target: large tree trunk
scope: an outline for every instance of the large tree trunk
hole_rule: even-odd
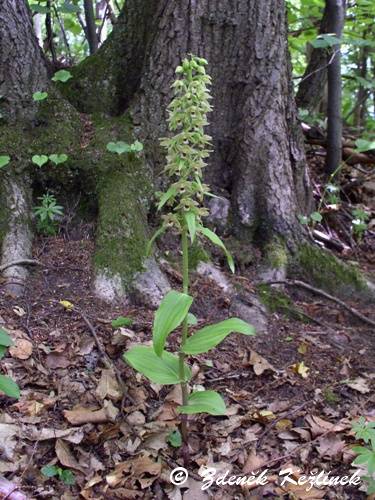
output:
[[[10,155],[10,149],[14,148],[15,138],[11,139],[10,126],[19,134],[24,130],[32,127],[35,119],[37,107],[32,98],[34,92],[45,90],[48,84],[47,72],[33,27],[30,14],[26,2],[15,0],[3,0],[0,9],[0,94],[2,98],[0,105],[2,120],[6,122],[1,133],[0,145],[2,154],[9,154],[12,158],[12,162],[2,174],[0,190],[0,209],[1,213],[0,241],[2,245],[1,265],[30,258],[32,238],[30,222],[31,186],[30,178],[26,172],[27,163],[21,159],[22,151],[15,151],[14,155]],[[9,278],[9,290],[18,295],[22,292],[27,275],[25,268],[18,266],[14,266],[7,269],[3,274]]]
[[[100,110],[117,114],[130,107],[135,124],[140,128],[140,135],[146,144],[146,155],[156,174],[160,171],[162,155],[158,146],[158,139],[166,134],[166,109],[171,97],[170,85],[174,79],[174,69],[186,54],[192,53],[205,57],[209,62],[208,70],[213,80],[213,111],[210,116],[211,124],[208,131],[214,139],[207,179],[215,190],[231,196],[234,228],[237,235],[268,240],[276,235],[287,237],[297,232],[296,214],[305,212],[310,202],[309,185],[305,169],[303,145],[296,117],[290,81],[290,69],[286,38],[285,4],[281,0],[225,2],[221,0],[192,2],[166,0],[153,2],[128,0],[111,36],[95,56],[86,60],[75,72],[75,79],[70,86],[70,95],[77,106],[84,111]]]

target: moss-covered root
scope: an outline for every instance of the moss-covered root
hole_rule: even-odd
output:
[[[286,246],[281,239],[276,238],[264,246],[263,251],[263,258],[260,273],[260,279],[264,281],[274,281],[286,279],[288,259],[288,254]]]
[[[121,165],[103,173],[98,183],[98,203],[99,211],[95,258],[96,277],[95,288],[98,295],[109,301],[122,296],[129,292],[134,275],[141,271],[148,239],[147,228],[147,214],[145,205],[142,201],[144,183],[140,172],[135,169],[131,170]]]
[[[375,291],[364,275],[354,266],[345,263],[338,259],[330,252],[308,244],[300,245],[295,255],[290,259],[288,267],[288,274],[292,277],[296,277],[314,285],[334,295],[345,299],[350,297],[358,298],[365,301],[373,301],[375,297]]]
[[[32,235],[30,215],[31,211],[31,191],[30,182],[26,175],[16,175],[10,168],[2,177],[1,193],[0,197],[1,205],[0,228],[1,250],[1,265],[20,260],[30,259],[32,251]],[[13,295],[20,296],[24,290],[24,284],[28,276],[28,272],[26,268],[22,266],[12,266],[3,271],[4,277],[8,278],[9,282],[7,288]]]

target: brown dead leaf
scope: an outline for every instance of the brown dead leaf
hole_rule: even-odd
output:
[[[256,472],[257,470],[262,468],[264,466],[265,462],[264,458],[262,458],[257,455],[255,450],[252,450],[248,456],[246,460],[242,470],[243,474],[247,474]]]
[[[323,458],[327,458],[331,459],[332,458],[339,459],[346,444],[343,440],[340,439],[337,435],[333,434],[329,434],[322,437],[318,440],[319,444],[316,448],[319,454]]]
[[[365,378],[361,377],[357,377],[357,378],[353,380],[349,380],[345,382],[347,386],[354,390],[361,393],[362,394],[366,394],[370,392],[370,387],[369,389],[367,381]]]
[[[116,418],[119,410],[114,407],[113,404],[107,401],[104,408],[98,410],[94,410],[89,408],[78,407],[72,410],[66,410],[63,412],[64,418],[74,425],[80,425],[88,423],[104,423],[110,421],[114,421]]]
[[[253,366],[254,373],[259,376],[260,375],[267,370],[270,370],[276,372],[277,370],[264,358],[254,351],[251,351],[250,355],[249,364]]]
[[[125,475],[136,479],[140,483],[142,488],[148,487],[161,473],[161,462],[155,462],[148,454],[144,453],[143,454],[133,459],[117,464],[114,470],[106,476],[106,483],[112,488],[117,487],[123,480]]]
[[[138,411],[133,412],[128,415],[126,419],[128,423],[129,424],[133,426],[142,425],[144,424],[146,420],[144,414],[141,412],[137,410]]]
[[[328,421],[324,420],[317,416],[311,415],[307,415],[305,418],[306,423],[308,424],[311,430],[312,436],[314,438],[328,431],[333,432],[339,432],[347,428],[348,424],[343,421],[341,421],[335,424]]]
[[[14,341],[14,345],[10,347],[9,348],[9,352],[12,357],[15,358],[19,359],[24,360],[28,359],[31,355],[32,354],[33,346],[31,342],[29,340],[20,338]]]
[[[96,390],[96,393],[99,398],[104,399],[108,397],[114,401],[117,401],[121,399],[123,395],[118,383],[115,375],[112,369],[103,369],[99,383]]]
[[[47,367],[51,369],[62,368],[66,368],[71,365],[71,360],[66,356],[60,353],[57,353],[53,352],[49,354],[48,354],[46,358],[46,363]]]
[[[76,459],[73,455],[68,444],[64,441],[60,439],[56,439],[55,449],[56,455],[62,465],[85,473],[85,469],[78,463]]]
[[[51,428],[45,428],[39,429],[34,426],[23,426],[20,432],[19,436],[25,439],[33,441],[42,441],[52,439],[60,438],[75,444],[79,444],[82,440],[84,436],[84,428],[57,429]]]

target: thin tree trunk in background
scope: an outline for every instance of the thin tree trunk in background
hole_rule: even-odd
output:
[[[87,37],[89,48],[90,54],[94,54],[98,48],[98,40],[96,32],[95,14],[92,0],[84,0],[84,8],[86,25]]]
[[[342,114],[341,110],[342,102],[341,60],[340,45],[336,45],[332,47],[331,61],[328,67],[328,92],[327,115],[327,152],[325,168],[326,168],[326,173],[330,175],[336,172],[342,161]],[[335,36],[341,38],[344,21],[344,9],[343,0],[326,0],[328,13]]]
[[[46,52],[50,51],[53,64],[56,65],[57,60],[53,37],[52,17],[51,6],[51,1],[47,0],[47,2],[46,6],[48,10],[46,14],[45,24],[46,28],[46,45],[45,50]]]
[[[354,115],[354,122],[355,126],[359,128],[363,126],[364,121],[366,112],[366,102],[369,94],[367,89],[360,83],[358,89]],[[357,72],[359,77],[366,80],[367,74],[367,61],[369,53],[369,47],[361,47],[359,52],[358,61],[358,68]],[[366,38],[366,33],[364,33],[364,38]]]

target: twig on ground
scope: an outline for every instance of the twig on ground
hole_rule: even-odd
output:
[[[298,287],[303,288],[318,295],[322,296],[329,300],[338,304],[354,316],[359,319],[363,322],[374,327],[375,327],[375,321],[370,319],[366,317],[357,310],[349,306],[342,300],[334,296],[329,294],[323,290],[312,286],[300,280],[295,280],[287,279],[285,280],[280,280],[270,281],[259,283],[260,284],[270,285],[275,284],[283,284],[289,286],[294,286]]]
[[[32,259],[23,259],[21,260],[14,261],[1,265],[0,266],[0,273],[11,267],[25,265],[42,266],[43,264],[36,260]]]

